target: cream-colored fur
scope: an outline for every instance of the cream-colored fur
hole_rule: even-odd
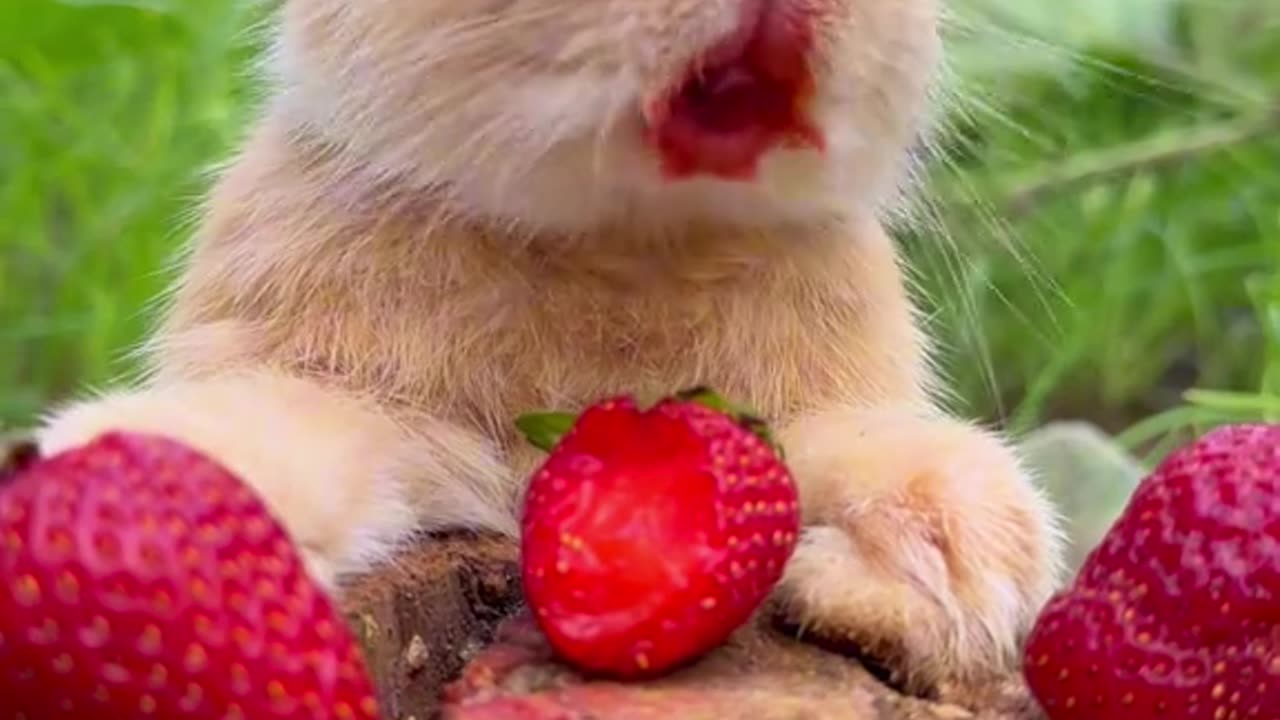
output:
[[[111,427],[175,435],[219,457],[260,490],[307,552],[313,571],[337,591],[342,577],[387,557],[413,530],[466,526],[513,533],[523,479],[539,459],[511,431],[516,413],[538,407],[572,407],[617,392],[660,393],[703,382],[750,403],[778,422],[802,491],[808,530],[779,593],[787,608],[810,631],[855,641],[903,670],[921,688],[1007,666],[1034,612],[1052,589],[1060,551],[1055,517],[1000,438],[934,410],[934,380],[892,242],[879,224],[907,173],[907,149],[922,131],[938,52],[937,11],[930,0],[774,0],[775,7],[806,8],[818,18],[816,113],[829,142],[827,152],[774,151],[755,182],[664,181],[640,136],[644,102],[678,79],[689,60],[729,30],[752,0],[289,0],[271,62],[276,90],[252,136],[218,181],[164,323],[150,344],[153,372],[144,385],[88,397],[51,414],[42,439],[47,450],[71,447]]]

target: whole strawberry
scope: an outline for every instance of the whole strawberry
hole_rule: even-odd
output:
[[[796,489],[790,474],[759,422],[737,414],[710,392],[695,390],[662,400],[649,409],[639,409],[631,398],[621,397],[595,404],[576,418],[565,415],[525,416],[520,425],[535,443],[551,451],[528,488],[522,521],[522,571],[526,598],[538,622],[559,655],[582,670],[622,678],[653,676],[685,664],[717,646],[750,618],[780,578],[795,545],[799,524]]]
[[[295,718],[349,720],[377,718],[377,705],[356,644],[324,593],[312,584],[291,541],[253,493],[227,470],[188,447],[161,437],[111,432],[82,447],[29,463],[6,478],[0,491],[0,716],[25,720],[98,720],[152,717],[212,720]]]
[[[1024,670],[1028,684],[1052,720],[1145,720],[1152,717],[1185,720],[1269,719],[1280,717],[1280,426],[1245,425],[1220,428],[1171,454],[1140,486],[1106,538],[1090,555],[1073,585],[1049,601],[1027,642]]]

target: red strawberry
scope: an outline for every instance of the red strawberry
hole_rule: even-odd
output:
[[[1082,568],[1073,585],[1054,597],[1041,614],[1026,647],[1025,674],[1030,687],[1053,720],[1144,720],[1157,717],[1184,720],[1274,719],[1280,716],[1280,426],[1247,425],[1220,428],[1170,455],[1137,489],[1125,511]]]
[[[522,568],[526,599],[558,655],[584,670],[625,679],[657,675],[695,659],[721,643],[760,606],[778,580],[795,546],[799,523],[796,488],[787,469],[758,421],[736,415],[711,393],[698,390],[667,398],[643,411],[627,396],[592,405],[577,419],[567,415],[525,416],[520,424],[533,441],[551,452],[528,488],[522,521]]]
[[[82,447],[37,461],[10,476],[0,490],[0,718],[94,720],[152,717],[203,720],[290,718],[349,720],[377,718],[377,707],[358,647],[324,592],[313,585],[291,541],[252,491],[221,466],[177,442],[153,436],[109,433]]]

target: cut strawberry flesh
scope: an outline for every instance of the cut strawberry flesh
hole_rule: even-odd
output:
[[[642,475],[609,478],[609,484],[625,485],[625,489],[611,488],[597,494],[585,489],[580,496],[585,511],[564,524],[563,530],[575,541],[572,565],[563,580],[582,590],[556,602],[557,630],[574,643],[597,643],[602,639],[625,636],[624,630],[646,626],[669,614],[667,607],[673,603],[683,604],[714,591],[709,569],[726,553],[711,551],[703,528],[715,526],[715,518],[701,517],[714,512],[711,498],[714,482],[705,477],[706,488],[690,489],[688,483],[701,483],[705,478],[691,478],[686,474],[665,474],[660,466]],[[613,651],[624,656],[631,646],[625,643]]]
[[[522,574],[527,600],[554,647],[582,669],[634,678],[680,665],[717,644],[749,616],[775,581],[792,549],[798,525],[792,480],[765,445],[716,411],[666,401],[647,411],[638,411],[630,399],[603,403],[586,410],[531,481],[522,522]]]
[[[748,15],[737,32],[696,60],[683,81],[647,109],[649,139],[660,155],[664,175],[671,180],[705,174],[726,179],[750,180],[755,175],[760,158],[773,147],[809,147],[821,150],[825,141],[805,110],[814,85],[806,58],[812,41],[809,19],[789,10],[790,4],[775,3]]]
[[[575,490],[561,501],[571,505],[554,511],[563,520],[559,528],[575,551],[573,563],[563,579],[581,591],[556,601],[561,630],[579,640],[614,634],[620,627],[633,627],[657,613],[669,598],[668,587],[687,587],[691,593],[709,578],[706,569],[719,560],[721,554],[709,553],[706,529],[722,522],[716,515],[716,481],[710,474],[692,475],[687,468],[709,461],[702,450],[673,421],[653,416],[646,418],[619,413],[609,420],[635,426],[621,431],[646,438],[643,457],[637,456],[637,446],[602,442],[597,445],[584,436],[583,444],[601,449],[598,454],[558,458],[585,471],[583,464],[598,466],[600,472],[584,472]],[[609,423],[584,423],[588,433],[620,431]],[[626,473],[604,472],[605,465],[632,468]]]

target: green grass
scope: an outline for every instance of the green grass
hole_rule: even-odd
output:
[[[1065,5],[1044,0],[966,0],[954,8],[953,69],[960,82],[943,143],[948,159],[933,170],[928,221],[905,236],[958,392],[957,408],[1023,430],[1056,416],[1096,419],[1141,445],[1184,426],[1280,414],[1280,139],[1280,0],[1092,0]],[[164,284],[166,264],[185,234],[208,167],[236,142],[254,96],[244,68],[253,51],[252,15],[235,1],[0,2],[0,357],[0,425],[28,423],[40,409],[87,386],[106,383],[131,370],[124,353],[148,326],[147,303]]]
[[[1261,395],[1280,392],[1280,3],[1275,0],[1090,0],[1067,12],[1055,4],[969,0],[989,11],[986,22],[971,20],[957,43],[962,84],[949,157],[933,174],[937,222],[911,238],[940,332],[948,341],[947,365],[957,380],[963,410],[1025,430],[1050,417],[1088,417],[1116,430],[1134,427],[1124,438],[1141,446],[1166,431],[1232,420],[1270,417],[1278,406]],[[1232,392],[1238,395],[1196,393],[1197,388]]]
[[[250,48],[249,16],[233,2],[42,2],[0,2],[0,240],[0,423],[26,423],[42,408],[91,383],[107,382],[130,368],[122,355],[147,327],[146,305],[163,284],[163,272],[189,222],[207,168],[238,136],[249,90],[242,67]]]

